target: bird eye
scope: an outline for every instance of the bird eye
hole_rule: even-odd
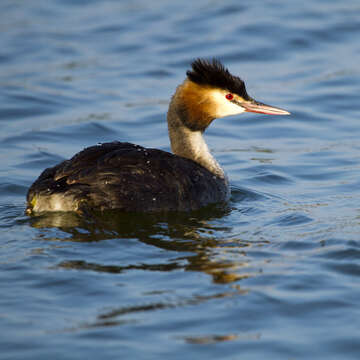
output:
[[[225,97],[227,98],[225,99],[232,100],[234,96],[232,95],[234,94],[228,93],[228,95],[227,93]]]

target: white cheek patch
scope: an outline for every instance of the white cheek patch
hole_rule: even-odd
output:
[[[225,98],[226,92],[222,92],[217,90],[213,90],[211,94],[212,101],[214,102],[216,110],[216,118],[226,117],[227,116],[239,114],[245,112],[245,108],[235,104],[229,100]]]

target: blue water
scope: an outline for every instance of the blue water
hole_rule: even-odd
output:
[[[204,0],[183,2],[155,1],[40,0],[36,1],[2,0],[0,4],[0,122],[0,228],[0,359],[7,359],[262,359],[360,359],[360,239],[360,101],[359,41],[360,33],[359,1],[255,1],[244,3],[234,0],[223,2]],[[113,214],[93,219],[81,219],[72,214],[52,215],[30,218],[24,215],[26,190],[43,169],[71,156],[84,147],[101,142],[119,140],[169,150],[165,118],[169,99],[175,88],[183,79],[191,61],[197,57],[217,57],[246,81],[249,94],[259,100],[291,111],[292,116],[280,117],[249,114],[216,120],[207,132],[208,145],[231,178],[232,196],[229,206],[194,213],[159,217]]]

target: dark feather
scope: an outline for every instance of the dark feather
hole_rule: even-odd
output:
[[[187,71],[188,79],[198,84],[207,86],[220,88],[236,94],[247,100],[251,99],[250,98],[246,90],[245,83],[238,77],[233,75],[223,66],[221,62],[216,59],[209,61],[202,59],[196,59],[192,64],[192,70]]]
[[[94,210],[117,209],[127,211],[155,212],[168,211],[182,211],[195,210],[212,203],[224,201],[227,195],[224,180],[217,177],[206,169],[191,160],[180,157],[161,150],[146,148],[128,143],[113,142],[90,147],[77,154],[71,159],[67,160],[56,166],[45,170],[31,187],[28,193],[28,204],[35,195],[37,201],[41,201],[41,197],[46,200],[46,196],[58,193],[74,202],[78,201],[80,210]]]

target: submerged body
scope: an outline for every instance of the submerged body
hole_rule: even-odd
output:
[[[167,117],[171,147],[174,154],[155,149],[148,149],[133,144],[117,142],[107,143],[87,148],[70,159],[44,171],[29,189],[27,196],[27,214],[48,211],[80,211],[118,209],[124,211],[155,212],[170,211],[187,211],[196,210],[210,204],[228,201],[230,193],[228,181],[223,170],[211,154],[203,138],[203,133],[214,119],[237,114],[247,111],[278,115],[287,115],[287,111],[257,102],[248,96],[243,81],[239,78],[232,75],[216,60],[209,62],[198,59],[192,65],[192,71],[187,71],[187,79],[177,89],[170,103]]]

